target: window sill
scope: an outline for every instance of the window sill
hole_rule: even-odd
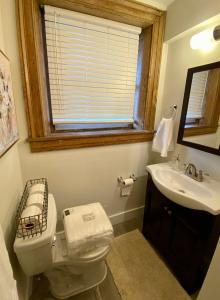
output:
[[[85,132],[69,133],[57,133],[46,137],[32,138],[28,138],[28,142],[30,143],[32,153],[33,152],[38,152],[58,150],[71,149],[75,148],[92,147],[99,146],[120,144],[141,142],[152,141],[154,133],[150,131],[145,130],[129,129],[121,129],[119,130],[109,130]]]
[[[194,125],[187,125],[187,128],[184,129],[184,137],[194,136],[199,135],[211,134],[216,132],[217,131],[217,127],[202,126]]]

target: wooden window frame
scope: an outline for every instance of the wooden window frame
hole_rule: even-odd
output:
[[[65,0],[61,1],[57,0],[17,0],[17,11],[18,29],[24,88],[28,126],[28,140],[32,152],[48,151],[54,150],[87,147],[128,143],[143,142],[152,140],[154,132],[154,124],[156,105],[160,65],[165,24],[165,12],[143,4],[127,0]],[[137,110],[135,116],[135,128],[126,128],[98,130],[70,132],[59,132],[55,131],[51,121],[51,114],[49,106],[47,79],[46,60],[44,53],[42,21],[40,10],[40,5],[49,5],[92,15],[124,23],[141,27],[142,31],[140,38],[138,57],[138,69],[137,78],[139,89],[136,91],[135,100],[138,104]]]

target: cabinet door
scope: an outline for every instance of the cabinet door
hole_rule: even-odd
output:
[[[143,233],[157,248],[161,252],[165,254],[168,252],[171,235],[171,228],[173,220],[172,219],[172,212],[169,205],[158,190],[156,188],[150,178],[148,180],[148,184],[146,202],[145,213],[144,218]]]
[[[175,224],[173,227],[172,237],[170,245],[170,251],[168,257],[169,260],[174,269],[176,274],[184,288],[190,293],[194,292],[198,288],[200,284],[200,277],[198,276],[202,257],[203,251],[203,241],[200,235],[200,233],[186,224],[183,219],[179,218],[177,214],[175,217]]]

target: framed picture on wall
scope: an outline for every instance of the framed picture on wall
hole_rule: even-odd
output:
[[[0,49],[0,158],[18,139],[18,133],[16,117],[12,85],[11,73],[9,60],[4,53]]]

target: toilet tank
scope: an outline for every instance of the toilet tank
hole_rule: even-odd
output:
[[[48,209],[47,224],[47,228],[42,234],[37,236],[24,239],[22,238],[15,238],[14,246],[14,250],[17,256],[19,262],[24,272],[28,276],[36,275],[43,272],[47,270],[52,266],[54,253],[53,247],[55,239],[56,228],[57,218],[57,212],[54,198],[52,194],[49,194],[48,199]]]

